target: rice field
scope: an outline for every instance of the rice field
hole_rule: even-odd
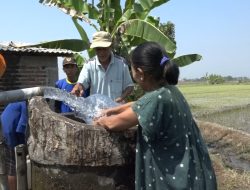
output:
[[[182,84],[178,86],[186,98],[190,106],[194,116],[198,119],[213,122],[218,123],[222,125],[250,132],[250,84],[231,84],[215,85],[211,85],[198,83],[196,84]]]

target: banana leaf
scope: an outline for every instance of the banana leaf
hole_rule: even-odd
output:
[[[86,64],[87,59],[86,61],[86,58],[85,58],[79,54],[78,53],[74,55],[74,57],[79,68],[81,69],[83,66],[85,62]]]
[[[95,54],[90,48],[89,50],[90,42],[86,32],[80,24],[78,23],[76,18],[72,18],[73,21],[82,39],[82,43],[84,43],[85,44],[87,48],[86,49],[88,52],[89,57],[93,57]]]
[[[156,7],[157,7],[169,1],[170,0],[139,0],[140,4],[143,8],[144,11],[150,11]]]
[[[115,23],[119,20],[122,15],[122,9],[120,4],[120,0],[111,0],[111,6],[110,4],[111,8],[113,8],[115,10],[114,15],[114,23]]]
[[[88,36],[86,32],[83,28],[78,22],[76,18],[72,18],[72,20],[80,35],[82,40],[83,40],[83,43],[87,46],[89,46],[90,42]]]
[[[139,0],[139,2],[138,3],[134,3],[134,9],[136,13],[137,17],[137,18],[144,19],[147,17],[151,10],[169,1],[170,0]]]
[[[154,26],[158,28],[158,27],[160,23],[160,18],[159,17],[147,16],[145,20]]]
[[[132,9],[135,2],[135,0],[126,0],[125,3],[125,10],[124,8],[125,11],[124,12],[129,9]]]
[[[90,19],[98,19],[100,15],[99,16],[99,12],[94,5],[93,5],[81,0],[39,0],[39,3],[50,6],[56,6],[56,7],[72,17],[75,17],[88,23],[92,25],[92,26],[94,25],[91,21]],[[86,16],[87,15],[89,16]]]
[[[158,29],[151,24],[145,21],[137,19],[131,19],[133,20],[128,20],[128,21],[121,24],[120,27],[124,29],[124,33],[125,35],[134,36],[145,39],[145,40],[149,41],[153,41],[157,42],[162,45],[165,49],[167,53],[171,54],[175,52],[176,48],[176,45],[166,36]]]
[[[130,19],[136,19],[136,15],[134,10],[133,9],[129,9],[127,10],[126,10],[119,20],[117,22],[114,28],[113,29],[112,34],[111,32],[112,37],[117,31],[118,26],[122,24],[124,22],[129,20]]]
[[[196,61],[200,61],[202,58],[202,56],[198,54],[189,54],[187,55],[183,55],[172,59],[172,61],[176,63],[179,67],[182,67],[190,64]]]

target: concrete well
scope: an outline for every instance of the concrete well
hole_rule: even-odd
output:
[[[33,190],[45,190],[49,189],[58,190],[78,190],[82,189],[87,190],[129,190],[134,189],[134,158],[136,127],[123,132],[110,132],[102,128],[94,127],[66,117],[51,111],[47,103],[43,98],[38,96],[32,98],[29,102],[29,119],[30,135],[28,141],[28,150],[31,162],[31,185]]]

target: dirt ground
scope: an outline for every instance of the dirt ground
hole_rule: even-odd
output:
[[[236,130],[213,123],[201,121],[197,121],[198,125],[205,140],[208,146],[211,157],[215,170],[217,178],[218,186],[219,190],[250,190],[250,134],[239,130]]]

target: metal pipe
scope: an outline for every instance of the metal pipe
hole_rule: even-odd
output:
[[[8,190],[7,182],[8,178],[7,180],[7,175],[5,174],[0,174],[0,189],[3,190]]]
[[[28,188],[27,177],[27,173],[26,156],[26,146],[24,144],[20,144],[15,147],[15,153],[16,163],[16,167],[17,185],[17,190],[27,190]]]
[[[43,96],[44,94],[44,90],[52,87],[33,87],[31,88],[27,88],[15,90],[5,91],[0,92],[0,104],[6,104],[12,102],[23,101],[28,99],[34,96]]]
[[[0,190],[7,190],[8,188],[7,186],[8,182],[6,169],[5,156],[5,148],[4,139],[2,135],[2,131],[1,120],[0,123]]]
[[[1,139],[0,142],[0,189],[2,190],[6,190],[9,188],[7,187],[8,181],[6,171],[5,157],[4,148],[5,148],[3,143]]]
[[[32,184],[31,186],[32,182],[31,184],[32,177],[31,168],[31,161],[29,155],[27,155],[26,158],[27,172],[27,182],[28,190],[32,190]]]

